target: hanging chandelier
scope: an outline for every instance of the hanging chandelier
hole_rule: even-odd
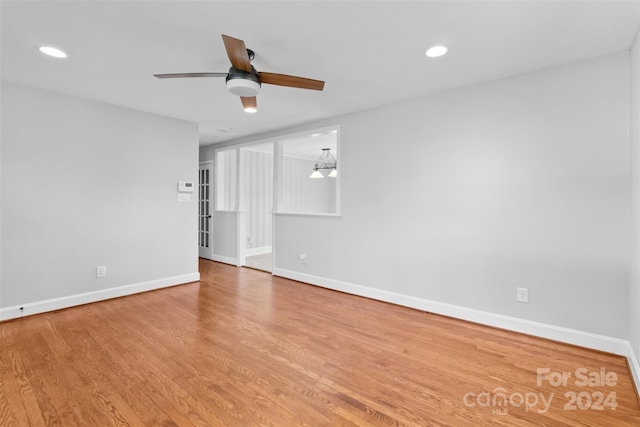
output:
[[[337,161],[334,156],[330,152],[330,148],[323,148],[320,157],[317,161],[309,178],[325,178],[319,170],[332,170],[328,175],[330,177],[337,177]]]

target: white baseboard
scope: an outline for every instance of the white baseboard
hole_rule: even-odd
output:
[[[640,368],[629,341],[582,331],[527,320],[473,309],[392,292],[330,279],[279,268],[273,268],[274,275],[339,291],[412,308],[499,328],[580,346],[620,355],[627,357],[638,389],[640,391]]]
[[[265,254],[270,253],[272,253],[272,246],[261,246],[263,247],[250,248],[246,249],[245,252],[245,256],[252,256]]]
[[[21,305],[3,308],[0,308],[0,321],[12,319],[71,307],[134,294],[177,285],[196,281],[200,280],[200,272],[176,276],[155,280],[111,288],[46,300],[28,303]]]
[[[223,256],[213,254],[211,257],[211,260],[223,263],[230,264],[235,266],[239,266],[239,263],[237,258],[235,258]]]
[[[636,387],[636,392],[640,394],[640,364],[638,359],[637,359],[632,346],[629,342],[628,349],[627,358],[629,363],[629,367],[631,371]]]

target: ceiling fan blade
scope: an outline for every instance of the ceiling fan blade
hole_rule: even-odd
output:
[[[256,109],[257,107],[257,99],[254,95],[253,97],[240,97],[242,102],[243,107],[245,110],[251,108]]]
[[[233,67],[244,71],[251,74],[251,64],[244,41],[223,34],[222,36],[227,53],[228,56]]]
[[[205,73],[183,73],[161,74],[154,74],[155,77],[160,79],[167,78],[182,78],[205,77],[226,77],[228,73],[209,73],[203,72]]]
[[[323,81],[288,75],[264,72],[258,72],[261,83],[262,83],[306,89],[317,90],[322,91],[324,86],[325,82]]]

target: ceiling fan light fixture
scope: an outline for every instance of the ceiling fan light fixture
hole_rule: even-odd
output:
[[[261,84],[252,80],[242,78],[227,79],[227,88],[229,92],[235,95],[243,97],[253,97],[257,95],[261,88]]]
[[[437,46],[433,46],[426,51],[425,54],[428,57],[434,58],[439,57],[444,55],[448,52],[448,48],[446,46],[440,45],[435,45]]]
[[[57,58],[65,58],[68,56],[66,53],[59,49],[51,46],[42,46],[38,48],[40,52],[46,55]]]

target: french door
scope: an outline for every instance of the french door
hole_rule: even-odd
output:
[[[209,161],[200,163],[199,168],[199,175],[198,190],[199,198],[198,235],[199,257],[208,259],[212,259],[211,238],[211,225],[213,209],[211,201],[213,188],[212,184],[213,162]]]

